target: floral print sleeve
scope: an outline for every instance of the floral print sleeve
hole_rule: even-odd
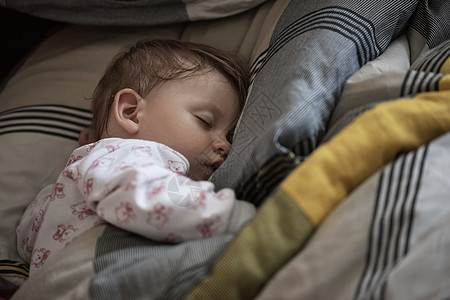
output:
[[[18,252],[24,260],[30,263],[30,274],[43,265],[49,257],[58,252],[85,231],[105,221],[119,227],[151,239],[175,243],[193,239],[202,238],[226,232],[234,232],[252,217],[255,211],[251,204],[237,200],[232,189],[223,189],[216,193],[212,183],[205,181],[193,181],[186,177],[189,165],[185,157],[179,153],[161,144],[148,141],[111,138],[78,148],[74,151],[56,183],[43,189],[25,211],[17,229],[18,243]]]
[[[95,210],[101,218],[114,225],[152,239],[173,242],[180,242],[186,240],[212,236],[212,235],[236,230],[253,215],[254,209],[250,204],[237,200],[232,190],[226,189],[214,193],[214,185],[206,181],[193,181],[186,177],[189,165],[185,157],[164,145],[152,142],[120,140],[117,144],[111,144],[107,153],[104,146],[100,148],[104,155],[95,155],[96,160],[87,162],[88,166],[82,166],[86,170],[81,188],[86,194],[86,201],[91,209]]]

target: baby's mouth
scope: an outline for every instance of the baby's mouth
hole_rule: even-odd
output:
[[[221,166],[224,161],[222,160],[218,160],[218,161],[208,164],[206,164],[207,168],[213,172],[214,172]]]

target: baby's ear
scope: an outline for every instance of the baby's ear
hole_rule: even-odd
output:
[[[137,116],[138,110],[138,104],[141,98],[134,90],[129,88],[125,88],[116,93],[114,97],[113,109],[114,111],[114,117],[118,125],[129,134],[136,134],[139,128]]]

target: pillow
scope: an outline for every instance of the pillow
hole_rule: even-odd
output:
[[[306,4],[301,1],[280,2],[279,17],[266,48],[253,63],[251,77],[252,85],[243,114],[235,134],[232,149],[227,159],[212,177],[217,189],[228,187],[235,189],[238,196],[259,206],[263,201],[287,174],[316,148],[327,129],[328,122],[347,79],[368,62],[378,57],[403,30],[415,9],[415,4],[400,2],[394,6],[391,1],[380,0],[361,5],[357,2],[333,1],[335,6],[329,6],[331,1],[322,1]]]
[[[1,193],[0,228],[1,237],[0,242],[0,259],[7,259],[15,261],[20,261],[16,251],[16,244],[15,229],[24,209],[34,198],[37,192],[51,182],[48,182],[57,177],[72,151],[78,144],[78,133],[90,123],[91,113],[84,109],[59,105],[32,105],[9,110],[0,114],[0,189]],[[24,266],[18,266],[15,272],[19,272]]]

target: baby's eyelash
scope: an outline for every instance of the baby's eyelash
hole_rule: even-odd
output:
[[[210,122],[209,122],[203,118],[199,116],[196,116],[197,119],[206,127],[211,128],[212,126]]]

